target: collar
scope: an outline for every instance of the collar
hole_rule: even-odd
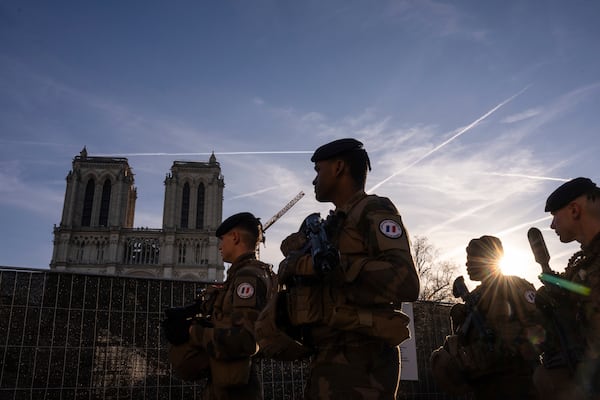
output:
[[[360,190],[358,191],[352,195],[348,201],[343,205],[337,208],[336,207],[335,213],[339,213],[341,212],[347,214],[349,213],[351,209],[363,199],[368,196],[367,195],[364,191],[365,190]]]
[[[253,250],[248,252],[241,255],[232,263],[230,268],[228,269],[227,274],[228,276],[234,271],[238,269],[243,265],[246,264],[247,261],[256,260],[256,254]]]
[[[586,255],[591,255],[600,253],[600,232],[598,232],[590,242],[588,245],[584,246],[582,244],[581,248]]]

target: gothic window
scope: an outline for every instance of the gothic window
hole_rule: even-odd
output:
[[[84,253],[85,249],[85,241],[82,240],[80,243],[77,243],[77,250],[76,261],[79,262],[83,262]]]
[[[106,243],[102,242],[98,242],[96,245],[96,262],[101,263],[104,261],[104,252],[106,245]]]
[[[189,207],[190,203],[190,185],[186,182],[183,187],[182,199],[181,210],[181,228],[188,228]]]
[[[106,180],[103,186],[102,193],[101,203],[100,207],[99,224],[101,226],[108,226],[108,220],[110,204],[111,190],[111,183],[110,179],[106,179]]]
[[[91,219],[95,187],[95,183],[94,179],[90,179],[87,184],[85,191],[85,194],[83,206],[82,219],[81,226],[91,226]]]
[[[200,243],[196,243],[195,247],[194,262],[196,264],[200,264],[201,257],[202,253],[202,251]]]
[[[160,252],[160,246],[157,239],[141,238],[132,238],[127,241],[124,254],[124,260],[125,264],[133,265],[158,264]]]
[[[198,187],[197,194],[197,199],[196,222],[196,229],[203,229],[204,225],[204,209],[205,195],[205,191],[204,184],[200,183]]]
[[[184,242],[180,242],[178,248],[178,263],[181,264],[185,264],[186,258],[186,243]]]

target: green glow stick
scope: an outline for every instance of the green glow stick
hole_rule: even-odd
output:
[[[589,296],[591,292],[591,288],[584,285],[569,281],[570,280],[563,279],[553,275],[552,274],[542,273],[539,277],[540,280],[545,283],[549,283],[570,291],[580,294],[584,296]]]

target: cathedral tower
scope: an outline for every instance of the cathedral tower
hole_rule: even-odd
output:
[[[162,229],[133,228],[137,191],[134,185],[134,176],[126,158],[100,157],[89,157],[85,148],[73,160],[73,166],[66,179],[67,183],[61,223],[54,230],[54,249],[50,269],[78,272],[132,276],[215,281],[223,281],[224,269],[218,249],[218,240],[213,234],[221,221],[224,182],[219,165],[213,153],[208,162],[191,162],[175,161],[165,181],[165,198]]]
[[[73,159],[73,168],[66,177],[67,185],[61,223],[61,227],[80,228],[93,228],[104,227],[129,228],[133,227],[136,193],[134,186],[134,178],[126,158],[88,157],[85,146],[79,155]]]

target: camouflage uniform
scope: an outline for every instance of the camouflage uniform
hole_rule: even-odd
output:
[[[535,288],[530,282],[518,277],[495,274],[481,283],[470,295],[477,299],[476,308],[482,317],[489,334],[483,334],[472,321],[466,332],[464,323],[468,315],[465,304],[456,304],[451,311],[452,324],[454,333],[464,331],[457,337],[449,337],[445,344],[445,350],[452,356],[454,364],[462,373],[466,384],[478,399],[535,399],[536,395],[531,378],[538,355],[534,344],[540,341],[537,335],[539,331],[538,314],[535,304]]]
[[[211,295],[212,313],[211,321],[215,327],[208,327],[197,324],[191,325],[189,346],[206,352],[209,356],[210,373],[208,390],[205,391],[207,399],[262,399],[262,389],[253,360],[258,349],[254,333],[254,324],[272,292],[274,283],[272,277],[271,266],[256,260],[254,252],[240,256],[227,271],[227,278],[223,285],[216,288]],[[179,366],[180,374],[189,375],[185,363]],[[191,359],[186,365],[192,369],[196,366]]]
[[[290,284],[288,296],[290,319],[294,325],[303,327],[304,341],[314,347],[315,353],[312,359],[310,375],[305,390],[305,399],[383,399],[394,400],[399,384],[400,360],[398,344],[410,336],[407,328],[408,317],[399,311],[402,301],[416,301],[419,290],[419,282],[410,251],[409,239],[397,210],[389,199],[358,191],[344,206],[336,208],[331,224],[330,235],[333,245],[340,250],[341,264],[329,274],[321,277],[307,286]]]
[[[549,338],[546,343],[546,347],[543,358],[545,366],[538,367],[535,374],[535,385],[545,398],[568,399],[600,399],[600,233],[586,246],[582,246],[582,250],[573,256],[564,272],[559,277],[590,287],[590,295],[584,295],[555,288],[540,287],[541,296],[548,296],[559,302],[562,310],[562,324],[569,328],[575,327],[575,335],[570,335],[569,345],[574,351],[574,357],[578,362],[572,367],[575,371],[571,371],[564,360],[556,362],[556,357],[561,357],[562,347],[558,338],[555,334],[555,327],[549,324],[547,328]]]

